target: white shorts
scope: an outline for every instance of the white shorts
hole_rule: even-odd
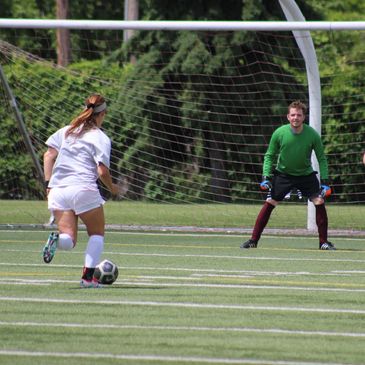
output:
[[[74,211],[77,216],[83,213],[99,207],[105,203],[100,194],[99,190],[91,190],[86,188],[82,186],[70,186],[68,187],[57,187],[50,189],[48,197],[48,209],[51,211],[57,210],[60,211],[66,211],[70,210]]]

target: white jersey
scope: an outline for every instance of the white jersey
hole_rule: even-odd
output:
[[[76,186],[74,185],[82,186],[93,190],[97,189],[96,181],[98,177],[97,168],[98,164],[102,163],[109,168],[110,162],[111,143],[109,138],[98,128],[94,128],[84,133],[80,136],[70,135],[66,137],[66,132],[70,127],[69,125],[58,130],[47,139],[46,144],[58,151],[58,155],[54,165],[51,178],[49,184],[49,188],[59,187]]]

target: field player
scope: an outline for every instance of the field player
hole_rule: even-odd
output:
[[[299,189],[304,195],[314,203],[319,237],[319,250],[335,250],[335,246],[327,240],[328,228],[328,219],[323,197],[331,195],[331,190],[327,182],[328,176],[328,165],[320,135],[309,125],[304,124],[306,109],[306,105],[299,101],[294,101],[288,107],[287,119],[289,123],[278,128],[274,131],[264,158],[263,179],[259,187],[270,192],[258,216],[250,239],[239,246],[245,249],[256,248],[259,240],[273,210],[293,188]],[[319,165],[321,181],[321,186],[311,164],[311,156],[313,150],[315,152]],[[275,171],[273,168],[276,162]]]
[[[85,254],[84,265],[80,287],[99,287],[98,283],[93,277],[94,270],[100,260],[104,245],[105,221],[103,207],[104,201],[101,196],[96,183],[98,177],[114,196],[118,191],[117,185],[113,184],[109,170],[111,146],[111,142],[104,132],[100,129],[106,113],[106,101],[101,95],[93,94],[86,99],[84,108],[81,113],[72,120],[71,124],[58,130],[47,139],[46,144],[48,148],[44,155],[44,175],[48,198],[48,209],[53,213],[58,229],[58,233],[51,233],[46,244],[43,249],[43,258],[46,263],[52,262],[56,249],[69,250],[76,246],[78,225],[78,216],[86,226],[89,238]]]

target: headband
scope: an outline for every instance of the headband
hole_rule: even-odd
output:
[[[87,104],[86,108],[93,108],[93,113],[99,113],[105,110],[107,106],[105,101],[104,103],[103,101],[103,103],[97,106],[94,105],[96,104],[91,103]]]
[[[107,102],[103,102],[102,104],[95,107],[94,108],[94,113],[99,113],[105,110],[107,106],[106,103]]]

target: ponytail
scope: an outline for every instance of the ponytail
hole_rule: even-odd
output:
[[[97,115],[106,109],[106,103],[104,97],[98,94],[94,94],[87,98],[85,102],[86,107],[82,112],[71,121],[70,126],[66,133],[66,137],[72,134],[79,136],[85,132],[97,126],[96,119]]]

